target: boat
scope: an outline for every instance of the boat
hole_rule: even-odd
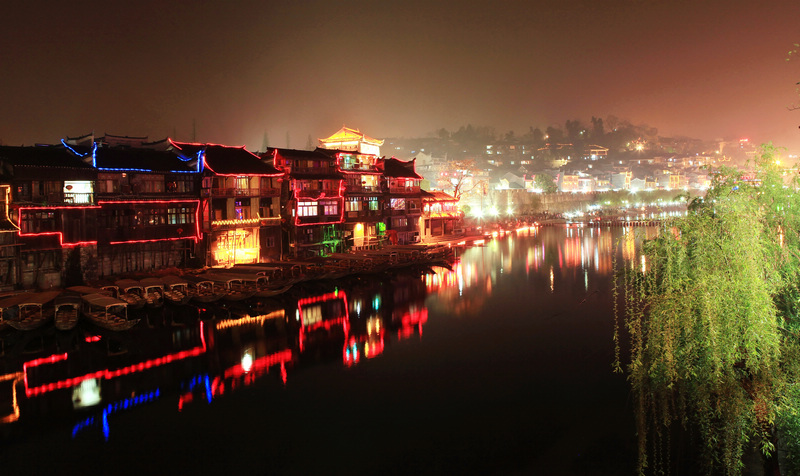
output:
[[[294,283],[288,283],[288,284],[273,286],[268,285],[258,290],[255,295],[257,297],[269,297],[276,296],[282,294],[286,292],[293,287]]]
[[[139,281],[131,279],[122,279],[114,282],[119,291],[118,298],[126,302],[131,309],[140,309],[144,307],[147,302],[144,295],[144,289]]]
[[[82,302],[81,311],[84,316],[96,325],[105,329],[116,331],[121,331],[130,329],[138,323],[140,319],[129,319],[127,315],[128,305],[126,301],[102,294],[89,294],[81,296]]]
[[[144,292],[144,297],[146,301],[146,305],[149,307],[156,308],[164,306],[164,285],[162,280],[158,278],[145,278],[139,281],[139,282]]]
[[[54,312],[52,306],[45,306],[55,299],[62,291],[46,291],[44,292],[31,292],[19,294],[6,299],[0,306],[4,312],[4,320],[8,325],[17,330],[26,331],[36,329],[43,326],[47,322],[51,320]]]
[[[194,276],[186,276],[185,278],[188,283],[187,293],[190,297],[190,300],[197,303],[206,304],[218,301],[224,297],[227,292],[222,285],[204,277]]]
[[[173,275],[165,275],[161,280],[164,286],[164,300],[168,303],[178,305],[182,305],[188,303],[191,297],[188,287],[189,287],[188,281],[184,278]]]
[[[226,290],[223,299],[230,301],[240,301],[255,296],[257,290],[255,286],[255,280],[246,275],[220,273],[211,271],[202,275],[206,278],[220,285]]]
[[[64,292],[55,298],[54,303],[54,320],[55,326],[58,330],[67,331],[73,329],[77,324],[79,319],[81,303],[81,296],[76,292]]]

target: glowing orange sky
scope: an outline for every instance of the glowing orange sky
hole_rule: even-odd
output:
[[[772,141],[800,153],[800,111],[788,112],[787,106],[800,102],[795,85],[800,79],[800,59],[786,62],[787,53],[800,39],[800,2],[719,0],[495,1],[490,2],[262,1],[202,2],[190,9],[168,2],[143,0],[119,7],[97,1],[53,2],[51,9],[36,2],[22,2],[4,12],[4,26],[0,31],[0,141],[12,145],[52,142],[90,132],[189,140],[195,123],[198,140],[260,148],[265,131],[272,146],[289,146],[303,149],[309,137],[326,137],[345,124],[378,138],[426,136],[442,126],[452,130],[466,124],[493,126],[498,133],[523,133],[530,128],[611,115],[658,128],[661,135],[683,135],[705,139],[749,137],[756,142]]]

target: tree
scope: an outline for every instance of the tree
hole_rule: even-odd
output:
[[[630,357],[626,368],[632,387],[636,409],[640,473],[649,468],[657,473],[668,472],[670,444],[679,429],[693,435],[700,444],[699,457],[707,474],[741,474],[743,453],[754,444],[767,456],[766,464],[774,464],[775,445],[779,434],[787,436],[790,461],[799,464],[800,392],[796,389],[800,372],[800,323],[797,315],[800,286],[800,197],[796,175],[787,181],[775,164],[777,150],[767,145],[747,175],[734,169],[720,169],[705,197],[687,197],[690,211],[686,217],[662,224],[657,238],[643,243],[645,271],[638,267],[621,269],[616,290],[625,301],[624,322],[630,342]],[[615,370],[623,371],[618,353]]]
[[[551,175],[545,173],[535,174],[534,183],[534,188],[542,191],[542,193],[554,193],[559,189],[554,179]]]
[[[605,134],[603,122],[603,119],[592,116],[591,121],[592,125],[592,129],[591,136],[592,140],[600,142],[604,139]]]
[[[560,143],[564,141],[564,135],[562,130],[556,127],[552,126],[548,126],[546,129],[546,141],[552,144]]]
[[[567,138],[570,142],[574,143],[581,140],[581,132],[583,128],[579,120],[570,121],[572,120],[567,120],[565,124],[565,129],[567,134]]]
[[[476,165],[475,161],[471,159],[448,161],[447,167],[440,176],[439,181],[439,185],[442,190],[450,192],[456,199],[460,199],[463,194],[470,192],[481,184],[481,181],[476,178],[481,172]]]

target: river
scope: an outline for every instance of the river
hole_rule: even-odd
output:
[[[3,332],[0,361],[0,466],[5,474],[147,474],[495,474],[635,474],[636,445],[630,389],[623,375],[613,374],[613,269],[615,261],[641,266],[631,228],[585,228],[572,225],[521,230],[487,241],[484,245],[458,249],[454,268],[419,269],[295,287],[281,298],[154,309],[131,332],[102,332],[85,323],[69,334],[47,328],[36,333]]]

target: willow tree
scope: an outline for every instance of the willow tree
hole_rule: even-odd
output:
[[[662,224],[658,238],[643,242],[644,267],[631,265],[619,270],[617,290],[623,301],[619,308],[630,345],[630,355],[625,367],[634,392],[637,417],[640,473],[670,473],[670,451],[677,433],[690,438],[706,474],[741,474],[744,453],[755,447],[763,453],[766,464],[772,464],[779,435],[789,449],[789,460],[798,456],[791,435],[799,436],[796,387],[799,361],[798,290],[800,278],[800,197],[794,175],[789,178],[776,165],[776,149],[766,145],[748,173],[726,168],[717,172],[705,197],[690,200],[687,216]],[[622,363],[618,357],[615,369],[623,371]]]

